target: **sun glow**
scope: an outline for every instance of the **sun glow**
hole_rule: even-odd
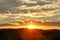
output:
[[[29,25],[28,27],[27,25],[27,29],[33,29],[37,28],[33,25]]]

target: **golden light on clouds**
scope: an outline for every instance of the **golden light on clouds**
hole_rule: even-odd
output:
[[[17,23],[16,22],[12,24],[14,24],[17,26],[4,26],[2,27],[1,25],[0,29],[22,29],[20,28],[29,29],[38,29],[47,30],[56,29],[60,30],[60,27],[55,26],[51,27],[53,26],[45,26],[41,25],[37,22],[33,21],[29,21],[27,22],[23,25],[22,23],[22,26]],[[18,27],[17,25],[18,24]],[[38,26],[38,24],[39,24],[39,25]]]
[[[42,26],[39,25],[38,27],[38,24],[32,21],[29,22],[25,25],[27,26],[23,26],[27,29],[39,29],[46,30],[46,27]]]

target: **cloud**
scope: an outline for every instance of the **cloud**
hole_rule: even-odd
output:
[[[40,0],[40,1],[39,0],[0,0],[0,21],[1,23],[5,23],[13,20],[22,20],[25,21],[27,18],[29,20],[32,18],[34,20],[35,19],[35,20],[51,20],[55,22],[57,20],[58,20],[57,18],[59,18],[60,17],[60,14],[59,13],[60,13],[59,9],[60,10],[60,3],[59,3],[59,0],[56,1],[56,0]],[[30,10],[30,13],[29,13]],[[29,13],[29,14],[28,13]],[[28,16],[27,16],[28,15]],[[56,19],[56,20],[55,19]]]
[[[60,10],[54,10],[53,14],[56,14],[60,15]]]
[[[55,3],[51,1],[46,1],[42,0],[38,1],[40,0],[35,1],[37,0],[2,0],[0,3],[0,12],[3,13],[8,13],[6,12],[10,13],[8,12],[13,13],[15,13],[27,11],[28,8],[29,11],[37,11],[35,10],[39,11],[36,9],[45,10],[43,11],[48,10],[53,10],[60,9],[59,3],[58,2],[60,1],[56,2],[59,4],[58,5]],[[24,6],[24,7],[23,8],[23,6]],[[22,9],[23,9],[23,10],[22,11]],[[33,9],[34,10],[32,10],[32,9]]]
[[[19,1],[15,0],[0,0],[0,13],[3,12],[1,13],[7,12],[11,9],[20,5],[21,5]]]
[[[44,0],[47,1],[51,1],[58,2],[60,0]]]

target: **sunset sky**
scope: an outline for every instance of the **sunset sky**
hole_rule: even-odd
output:
[[[21,22],[32,20],[34,21],[47,22],[60,22],[60,0],[0,0],[0,25],[3,24],[3,25],[7,24],[7,26],[9,22],[9,26],[11,24],[18,25],[16,24],[20,25],[18,22]],[[57,28],[56,27],[51,28],[53,27],[50,28],[54,29],[55,28],[55,29]],[[56,29],[58,29],[60,29],[60,26],[59,28]],[[14,21],[19,21],[17,22]],[[1,27],[0,26],[0,28],[1,28]],[[3,27],[2,26],[2,28],[3,28]],[[6,26],[6,28],[7,28],[7,27]],[[8,28],[9,28],[9,27],[8,26]],[[49,28],[49,27],[48,26],[48,28]]]
[[[60,0],[0,0],[0,24],[3,23],[7,23],[11,21],[17,21],[15,20],[23,21],[21,20],[25,21],[27,18],[27,20],[31,20],[31,19],[40,21],[41,20],[45,20],[53,22],[60,22]]]

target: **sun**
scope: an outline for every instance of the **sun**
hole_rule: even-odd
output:
[[[28,27],[27,25],[27,29],[33,29],[37,28],[33,25],[29,25]]]

